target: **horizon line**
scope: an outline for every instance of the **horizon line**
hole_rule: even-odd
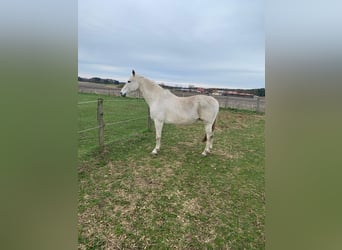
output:
[[[232,86],[227,86],[220,84],[211,84],[202,83],[182,82],[177,82],[161,80],[154,80],[156,83],[161,84],[171,84],[171,86],[176,87],[185,88],[189,88],[189,85],[193,85],[198,88],[217,88],[236,89],[248,90],[253,89],[265,89],[265,87],[259,87],[251,88]],[[96,78],[106,79],[115,80],[122,82],[127,82],[126,78],[120,77],[99,76],[92,76],[88,74],[79,74],[78,77],[87,78],[87,79]],[[175,86],[177,85],[182,85],[180,86]]]

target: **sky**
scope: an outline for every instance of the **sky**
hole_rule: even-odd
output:
[[[161,83],[186,87],[190,84],[200,87],[215,87],[248,89],[265,87],[265,50],[264,1],[236,0],[139,0],[83,0],[78,2],[78,75],[82,77],[95,77],[108,78],[125,81],[130,77],[132,69],[138,74]]]

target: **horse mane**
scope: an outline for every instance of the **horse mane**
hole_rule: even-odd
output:
[[[139,78],[140,82],[144,84],[147,88],[147,89],[152,90],[152,89],[161,91],[165,90],[164,91],[166,90],[164,89],[158,84],[154,81],[139,75],[135,75],[136,78]]]

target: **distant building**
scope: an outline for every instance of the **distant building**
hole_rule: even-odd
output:
[[[254,95],[253,94],[243,93],[235,91],[223,91],[222,94],[224,96],[228,96],[243,97],[254,98]]]
[[[188,88],[181,88],[178,90],[185,92],[190,92],[190,89]]]
[[[212,95],[217,96],[223,95],[221,94],[223,93],[219,90],[216,89],[212,90]]]
[[[203,94],[204,92],[205,94],[205,89],[203,88],[197,88],[196,92],[199,93]]]

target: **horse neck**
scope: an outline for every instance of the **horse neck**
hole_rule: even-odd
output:
[[[142,79],[140,82],[139,88],[145,100],[148,104],[150,106],[157,97],[162,93],[163,89],[157,84],[145,78],[142,78]]]

